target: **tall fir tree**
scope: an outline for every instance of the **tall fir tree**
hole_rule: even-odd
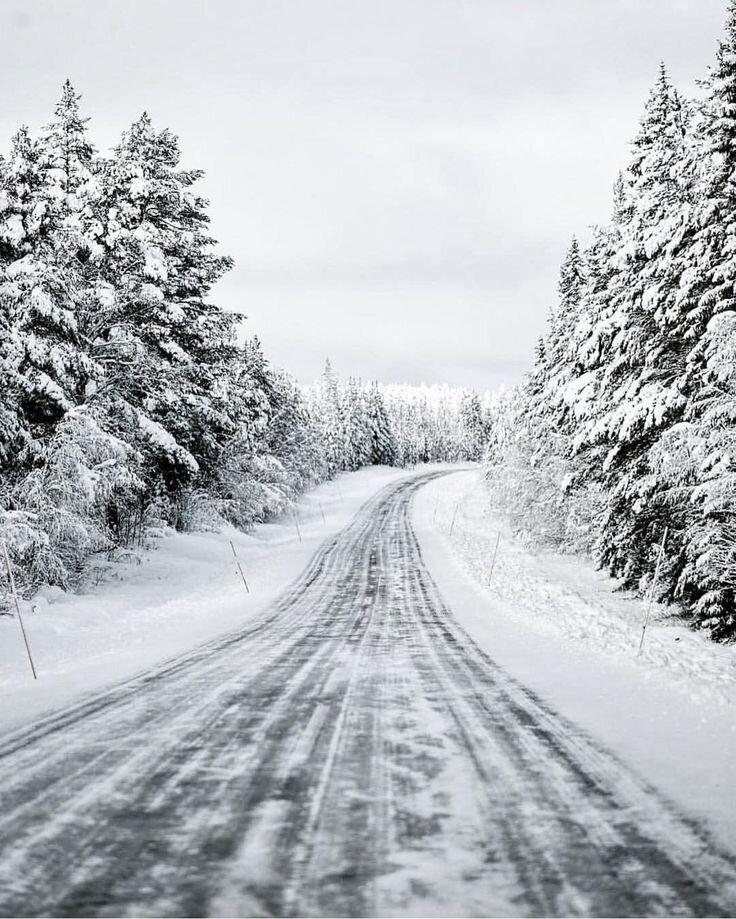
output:
[[[237,317],[208,302],[211,287],[231,265],[231,260],[214,252],[214,241],[208,234],[207,202],[192,189],[202,172],[181,169],[178,139],[168,130],[156,131],[146,113],[124,134],[104,172],[104,304],[97,330],[96,345],[106,364],[108,380],[114,380],[114,411],[145,458],[151,481],[163,480],[170,493],[214,475],[225,442],[235,429],[224,395],[227,388],[222,384],[236,355],[233,333]]]
[[[719,639],[736,634],[736,533],[732,509],[736,496],[736,430],[734,337],[736,333],[736,0],[729,0],[726,27],[703,101],[684,101],[673,87],[663,64],[650,95],[632,149],[631,163],[616,183],[613,222],[597,231],[582,258],[584,281],[572,303],[563,295],[569,272],[569,254],[562,272],[561,301],[538,348],[535,366],[518,400],[509,400],[501,409],[515,420],[498,422],[490,455],[503,499],[517,522],[527,518],[529,530],[547,530],[561,546],[571,526],[556,526],[575,489],[588,507],[597,559],[631,588],[650,585],[657,566],[657,547],[666,528],[668,537],[661,579],[665,598],[679,600]]]
[[[625,200],[618,247],[611,257],[616,266],[605,289],[603,309],[599,315],[610,331],[596,334],[603,347],[596,366],[596,404],[588,442],[593,448],[591,460],[599,461],[601,447],[607,452],[601,466],[601,479],[608,498],[604,506],[597,549],[599,559],[631,587],[650,577],[653,551],[665,527],[679,529],[650,464],[649,451],[663,431],[682,417],[685,402],[677,384],[683,350],[671,324],[682,265],[673,253],[688,230],[687,187],[678,180],[677,167],[684,155],[683,106],[662,64],[657,82],[650,93],[625,178]]]
[[[395,437],[390,425],[383,398],[378,386],[375,382],[369,389],[367,399],[367,419],[369,443],[369,463],[373,465],[394,465],[397,457],[397,449]]]
[[[325,366],[319,382],[315,410],[322,440],[328,474],[330,478],[344,469],[344,456],[343,452],[345,440],[338,381],[328,357],[325,362]]]
[[[88,284],[85,266],[90,256],[88,231],[91,217],[93,150],[86,138],[86,121],[79,116],[78,97],[67,82],[50,124],[45,129],[39,141],[33,141],[25,128],[16,135],[4,173],[2,211],[0,215],[0,244],[3,250],[3,276],[0,291],[4,312],[14,331],[15,360],[14,367],[18,391],[18,410],[25,432],[26,461],[40,455],[67,411],[83,403],[100,375],[79,322]]]
[[[368,419],[366,397],[363,387],[358,379],[350,377],[344,390],[342,400],[343,427],[345,463],[347,470],[357,470],[368,464],[370,460],[371,446],[368,428]]]

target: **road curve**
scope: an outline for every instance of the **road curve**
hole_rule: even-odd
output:
[[[411,499],[428,474],[390,485],[364,506],[351,524],[321,548],[298,580],[266,615],[168,664],[0,738],[0,916],[282,916],[466,915],[732,916],[736,907],[736,868],[695,823],[687,819],[638,776],[503,672],[458,625],[426,568],[410,521]]]

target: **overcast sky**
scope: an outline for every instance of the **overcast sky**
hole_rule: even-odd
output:
[[[36,128],[47,120],[67,75],[82,94],[96,144],[104,150],[143,109],[181,136],[185,164],[206,169],[214,233],[237,266],[215,291],[216,302],[247,312],[246,331],[260,335],[269,356],[304,381],[315,378],[328,354],[339,372],[390,381],[441,381],[484,388],[517,380],[529,362],[555,291],[559,264],[573,232],[585,238],[589,224],[608,219],[614,176],[627,160],[628,146],[662,57],[682,91],[691,93],[713,59],[724,16],[724,0],[194,0],[0,0],[0,130],[3,148],[21,122]]]

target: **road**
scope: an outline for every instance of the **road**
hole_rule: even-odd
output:
[[[453,618],[424,563],[410,519],[411,499],[428,475],[389,485],[362,509],[350,525],[321,548],[298,580],[272,609],[238,630],[167,664],[0,738],[0,916],[125,916],[275,915],[280,916],[469,915],[732,916],[736,907],[736,868],[695,823],[685,817],[644,781],[495,665]]]

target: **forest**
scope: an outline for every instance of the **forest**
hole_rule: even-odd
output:
[[[595,228],[588,246],[573,239],[560,272],[559,293],[538,346],[532,369],[522,386],[505,396],[493,429],[487,469],[493,501],[529,540],[551,549],[589,554],[625,587],[648,592],[679,606],[695,625],[721,640],[736,636],[736,58],[736,2],[730,2],[726,29],[699,99],[683,98],[662,64],[631,146],[630,160],[614,185],[611,220]]]
[[[232,265],[209,233],[208,203],[196,190],[203,173],[181,167],[178,138],[167,129],[157,130],[146,113],[125,131],[111,155],[101,155],[92,144],[77,92],[67,80],[50,122],[36,137],[22,126],[0,166],[0,529],[22,589],[28,593],[44,583],[71,588],[81,581],[90,557],[141,541],[152,524],[184,530],[230,524],[244,529],[284,511],[296,495],[328,476],[376,463],[405,465],[438,460],[480,459],[489,412],[476,393],[405,387],[386,388],[354,379],[341,383],[328,364],[318,385],[304,388],[268,361],[256,336],[244,338],[241,316],[221,309],[210,300],[211,289]]]

